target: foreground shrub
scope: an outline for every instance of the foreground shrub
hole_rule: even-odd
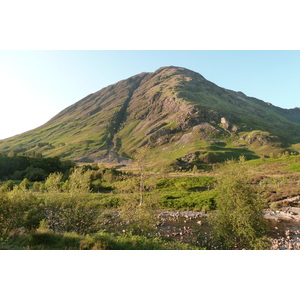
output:
[[[32,193],[22,190],[15,186],[14,190],[8,193],[0,193],[0,234],[6,234],[12,231],[22,228],[25,230],[32,230],[38,228],[40,222],[45,216],[45,212],[42,200],[37,199]]]
[[[88,201],[83,197],[79,197],[64,196],[66,197],[55,199],[47,199],[45,204],[46,218],[45,218],[49,225],[50,229],[56,232],[75,232],[79,234],[86,234],[91,232],[95,232],[99,230],[101,225],[101,216],[103,215],[104,211],[103,207],[99,201]]]
[[[61,234],[50,232],[36,232],[31,234],[30,233],[30,237],[28,241],[27,248],[34,250],[80,250],[80,242],[85,238],[75,233],[65,233]]]
[[[216,189],[218,193],[217,202],[217,213],[213,220],[214,229],[214,233],[222,249],[261,249],[267,247],[265,240],[265,231],[263,217],[263,213],[264,203],[254,188],[251,184],[251,177],[248,169],[242,160],[239,162],[229,161],[223,165],[218,174]]]

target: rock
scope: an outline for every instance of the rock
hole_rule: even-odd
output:
[[[229,127],[230,126],[228,121],[223,117],[222,116],[221,121],[222,126],[224,129],[228,129]]]
[[[293,233],[289,230],[286,230],[285,235],[287,236],[291,236],[292,234]]]

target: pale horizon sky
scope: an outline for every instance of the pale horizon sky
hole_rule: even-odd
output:
[[[1,101],[0,140],[18,134],[42,125],[55,115],[68,106],[75,103],[89,94],[97,91],[108,85],[142,72],[152,72],[163,66],[173,65],[187,68],[199,73],[207,79],[222,87],[236,91],[240,91],[249,96],[257,98],[283,108],[292,108],[300,106],[298,88],[300,80],[300,51],[269,51],[239,50],[233,51],[211,50],[174,50],[108,51],[100,50],[90,51],[86,50],[54,51],[20,51],[22,50],[8,51],[0,50],[0,97]]]

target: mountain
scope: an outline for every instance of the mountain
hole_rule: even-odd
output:
[[[267,156],[288,150],[293,151],[300,150],[300,109],[283,109],[244,94],[219,87],[199,74],[185,68],[169,66],[161,68],[152,73],[142,73],[108,86],[86,97],[65,109],[45,124],[35,129],[7,139],[0,141],[0,151],[5,153],[10,151],[30,153],[42,153],[46,156],[57,156],[84,162],[97,162],[102,161],[124,163],[130,162],[134,158],[137,148],[148,147],[148,154],[146,159],[158,165],[171,164],[181,167],[210,162],[216,162],[243,154],[251,158],[263,155]]]

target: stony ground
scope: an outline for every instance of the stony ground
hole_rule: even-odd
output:
[[[162,231],[166,237],[172,237],[176,240],[187,242],[193,240],[193,235],[194,237],[198,229],[194,227],[189,224],[197,224],[201,227],[203,221],[199,221],[196,219],[202,218],[206,218],[208,215],[204,213],[191,211],[166,211],[159,214],[161,222],[160,226],[162,226]],[[300,250],[300,230],[286,230],[283,236],[277,238],[273,238],[270,250]],[[272,219],[280,222],[285,220],[286,221],[300,222],[300,208],[290,207],[286,207],[279,210],[265,210],[264,215],[265,219]],[[209,232],[207,233],[205,232],[203,236],[205,242],[209,242]],[[186,223],[186,226],[176,226],[176,223]],[[171,220],[171,224],[169,223]]]
[[[300,208],[292,207],[285,207],[278,210],[273,210],[269,209],[265,211],[264,216],[264,218],[269,219],[273,219],[278,221],[283,220],[289,220],[293,221],[300,222]]]
[[[300,230],[296,231],[286,230],[285,235],[284,237],[280,237],[276,239],[272,239],[272,243],[271,250],[300,250]]]

